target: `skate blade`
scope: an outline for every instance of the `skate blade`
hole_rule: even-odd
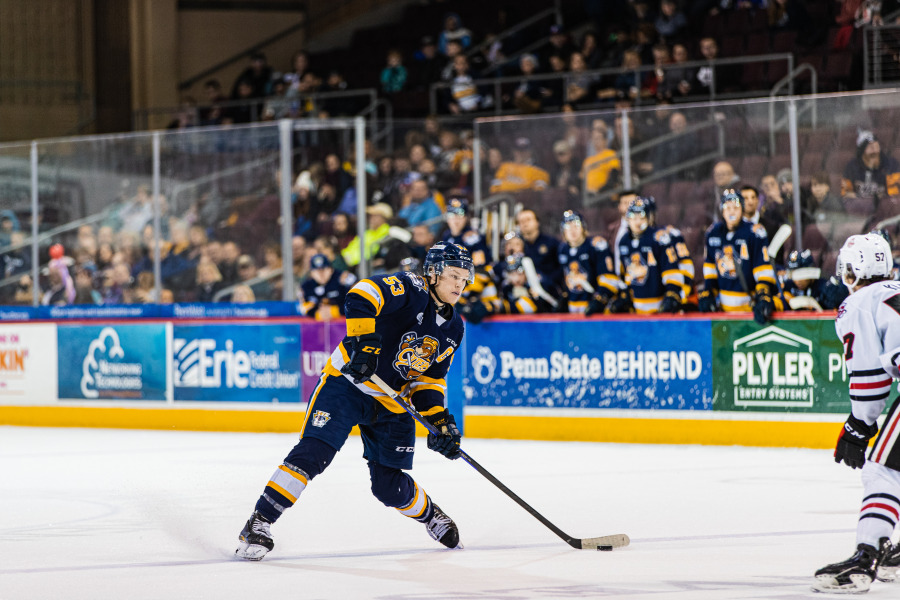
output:
[[[877,580],[884,582],[892,582],[897,581],[898,571],[900,571],[900,567],[879,567],[877,570]]]
[[[841,584],[833,575],[823,574],[816,577],[816,581],[811,587],[812,591],[817,592],[840,594],[860,594],[865,593],[869,590],[872,581],[871,578],[863,574],[849,575],[850,583]]]
[[[268,553],[268,549],[263,546],[244,543],[241,543],[235,551],[235,556],[244,560],[259,561]]]

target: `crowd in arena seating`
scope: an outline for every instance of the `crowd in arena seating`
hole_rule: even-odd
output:
[[[788,285],[785,267],[819,269],[825,280],[832,271],[835,251],[823,230],[847,221],[847,234],[868,231],[883,216],[900,206],[900,165],[875,132],[859,129],[839,173],[824,171],[822,161],[800,175],[802,213],[797,224],[792,206],[793,176],[790,169],[759,170],[742,156],[723,156],[714,164],[692,165],[629,193],[636,181],[624,181],[620,158],[622,117],[577,119],[578,104],[604,98],[626,104],[637,95],[648,95],[668,109],[628,120],[631,143],[687,130],[689,115],[668,105],[674,98],[691,95],[714,78],[728,84],[728,71],[670,70],[637,82],[625,71],[610,82],[577,76],[598,66],[685,63],[693,46],[712,61],[719,47],[714,37],[696,35],[697,24],[712,15],[760,9],[760,2],[659,2],[629,2],[610,32],[585,30],[578,44],[560,28],[551,29],[547,46],[518,60],[520,72],[567,72],[570,76],[566,90],[523,83],[503,100],[523,112],[558,108],[563,113],[549,132],[481,142],[481,181],[475,181],[475,138],[469,124],[453,125],[431,115],[407,133],[400,149],[388,154],[366,144],[366,234],[357,237],[354,154],[336,144],[296,164],[292,179],[292,285],[309,315],[333,315],[326,287],[351,285],[363,251],[375,274],[415,268],[430,245],[442,238],[471,247],[481,270],[464,309],[471,321],[504,312],[613,312],[626,284],[619,243],[627,231],[626,218],[632,199],[652,200],[653,226],[666,231],[680,272],[677,310],[695,310],[704,287],[704,231],[720,218],[718,201],[730,190],[740,196],[745,219],[760,226],[769,241],[784,224],[799,230],[804,243],[797,248],[792,234],[772,258],[782,289]],[[281,299],[284,287],[279,224],[278,172],[264,188],[248,196],[224,196],[212,186],[184,211],[172,211],[164,195],[154,199],[147,185],[127,186],[99,222],[82,225],[56,261],[49,262],[37,284],[42,304],[124,304],[158,302],[246,302]],[[306,52],[297,52],[288,71],[279,74],[257,53],[226,96],[219,81],[207,81],[204,107],[189,106],[172,125],[178,128],[291,117],[354,114],[356,101],[340,95],[311,101],[308,92],[348,90],[348,83],[339,72],[317,75]],[[448,15],[440,35],[426,36],[415,53],[392,50],[379,80],[386,95],[441,80],[455,82],[443,108],[456,114],[485,107],[488,96],[458,79],[475,65],[482,72],[501,73],[505,48],[491,43],[469,58],[462,51],[480,42],[457,15]],[[21,246],[27,228],[12,211],[0,211],[0,279],[17,278],[17,285],[0,287],[0,304],[32,304],[31,248]],[[515,216],[516,230],[507,232],[496,261],[471,210],[475,186],[494,194],[511,194],[527,208]],[[565,209],[575,209],[584,239],[578,242],[607,246],[613,265],[592,281],[574,276],[560,257]],[[678,167],[677,158],[692,154],[702,140],[684,134],[631,158],[633,171],[640,177]],[[796,0],[773,0],[767,10],[772,28],[795,27],[807,32],[815,25]],[[159,249],[162,293],[157,297],[152,258]],[[160,243],[155,245],[153,201],[159,205]],[[695,202],[689,212],[676,189],[688,189]],[[632,297],[623,310],[640,312]],[[233,105],[240,98],[254,98],[253,105]],[[574,300],[573,291],[598,290]],[[868,219],[845,219],[847,215],[876,215]],[[594,7],[601,13],[617,3]],[[600,199],[582,206],[585,197]]]

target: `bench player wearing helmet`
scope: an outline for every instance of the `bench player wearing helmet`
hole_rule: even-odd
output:
[[[754,224],[743,217],[743,198],[732,189],[726,189],[719,200],[723,221],[715,223],[706,231],[703,272],[704,276],[704,288],[698,295],[698,307],[701,312],[732,311],[753,311],[754,317],[760,324],[769,322],[776,307],[773,297],[777,287],[774,270],[767,252],[768,238],[765,230],[760,224]]]
[[[900,547],[891,545],[891,536],[896,528],[900,507],[900,401],[894,400],[873,446],[866,457],[869,440],[879,432],[877,420],[888,400],[894,379],[900,378],[900,283],[891,281],[892,261],[890,245],[877,234],[850,235],[838,254],[837,273],[850,293],[839,309],[835,325],[837,335],[843,343],[852,412],[844,424],[833,458],[855,469],[861,467],[864,493],[857,529],[855,554],[845,561],[825,566],[815,573],[814,591],[835,593],[862,593],[868,590],[873,580],[894,581],[900,566]]]
[[[369,381],[375,373],[442,433],[428,436],[428,447],[452,459],[459,458],[461,436],[453,417],[445,407],[446,377],[453,353],[458,349],[464,334],[464,323],[454,308],[467,283],[472,282],[474,270],[469,252],[463,247],[439,242],[430,248],[424,262],[424,277],[407,271],[360,280],[348,292],[345,307],[348,334],[332,353],[310,398],[299,440],[268,482],[240,536],[236,556],[250,560],[259,560],[274,547],[270,527],[298,498],[310,481],[326,469],[355,426],[359,426],[370,474],[372,492],[384,505],[395,508],[403,515],[424,523],[429,535],[448,548],[460,547],[457,526],[404,471],[412,468],[416,424],[411,416]]]

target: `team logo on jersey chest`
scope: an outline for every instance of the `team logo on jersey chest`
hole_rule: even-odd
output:
[[[394,368],[406,379],[414,379],[429,369],[439,348],[439,343],[437,339],[427,335],[420,338],[415,332],[407,332],[402,338],[400,348],[394,360]]]
[[[629,285],[633,284],[638,285],[644,284],[647,280],[649,272],[649,268],[642,260],[641,254],[637,253],[632,253],[630,257],[630,261],[626,268],[626,281]]]

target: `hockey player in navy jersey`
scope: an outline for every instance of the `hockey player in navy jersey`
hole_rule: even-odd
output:
[[[619,282],[614,272],[614,264],[612,252],[606,239],[598,235],[589,238],[583,216],[576,211],[568,210],[563,215],[561,226],[563,241],[559,244],[558,257],[563,276],[569,313],[582,313],[587,316],[604,311],[608,302],[619,290]]]
[[[236,556],[250,560],[260,560],[275,546],[269,527],[291,506],[314,478],[326,469],[353,429],[358,424],[370,473],[372,494],[384,504],[423,524],[430,536],[448,548],[460,547],[457,525],[405,471],[412,468],[416,421],[370,380],[374,373],[408,402],[441,433],[428,435],[428,447],[451,459],[460,457],[460,433],[453,417],[446,408],[446,375],[453,355],[462,341],[465,326],[454,307],[474,272],[470,253],[463,247],[439,242],[430,248],[423,265],[424,277],[406,271],[360,280],[346,296],[347,337],[334,349],[310,398],[299,441],[271,477],[240,535]]]
[[[329,320],[343,315],[346,295],[356,279],[353,273],[335,270],[332,266],[327,256],[323,254],[316,254],[310,260],[310,278],[301,285],[301,293],[302,297],[298,299],[301,314],[313,317],[319,320]]]
[[[855,469],[861,467],[864,495],[856,530],[856,551],[848,560],[823,567],[815,573],[814,591],[833,593],[866,593],[874,580],[896,581],[900,565],[900,547],[891,543],[900,512],[900,399],[894,399],[879,433],[878,420],[890,396],[893,380],[900,378],[900,284],[891,280],[892,263],[891,250],[887,242],[876,234],[850,235],[839,252],[836,272],[851,295],[840,305],[835,324],[837,336],[843,342],[846,371],[849,375],[849,393],[851,413],[843,426],[835,448],[834,460]],[[868,450],[869,440],[877,435],[874,445]]]
[[[768,239],[765,230],[761,225],[752,223],[743,217],[743,198],[732,189],[726,189],[719,200],[723,220],[712,225],[706,232],[703,272],[704,276],[704,289],[697,295],[700,312],[714,312],[719,309],[728,312],[752,310],[755,320],[761,324],[769,322],[776,307],[773,297],[777,288],[775,273],[767,252]]]
[[[444,234],[443,241],[448,243],[462,245],[468,249],[472,257],[473,263],[476,267],[486,264],[490,255],[490,250],[483,235],[471,227],[468,214],[468,203],[465,198],[457,197],[452,197],[447,203],[445,218],[447,225],[447,229]]]
[[[625,216],[628,230],[619,243],[619,253],[622,261],[620,277],[627,287],[609,302],[609,312],[614,313],[628,312],[632,307],[637,314],[668,313],[678,312],[681,307],[681,294],[684,280],[677,263],[677,257],[672,249],[670,236],[666,230],[650,224],[651,212],[648,200],[642,197],[638,197],[630,203]]]
[[[791,310],[835,310],[848,295],[846,287],[834,277],[822,278],[821,269],[815,266],[812,253],[808,250],[793,250],[788,256],[786,265],[787,271],[787,277],[782,285],[783,297]]]
[[[555,285],[549,278],[536,272],[537,279],[535,287],[528,279],[524,262],[530,259],[523,254],[516,253],[506,257],[506,262],[499,294],[500,311],[506,314],[529,314],[553,312],[559,299],[559,295]]]
[[[658,223],[656,218],[657,206],[654,196],[644,197],[647,204],[651,225],[658,226],[666,230],[670,238],[670,248],[667,252],[670,259],[677,264],[683,280],[681,299],[683,305],[691,295],[692,285],[695,274],[695,267],[684,237],[681,231],[670,224]]]

